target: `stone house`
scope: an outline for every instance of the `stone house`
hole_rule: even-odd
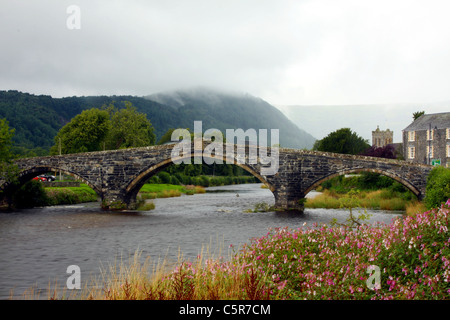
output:
[[[393,143],[393,131],[388,130],[390,129],[384,130],[380,130],[378,125],[376,131],[372,131],[372,146],[380,147],[384,147],[385,146]]]
[[[441,165],[446,167],[450,167],[450,112],[445,113],[427,114],[422,115],[403,130],[403,151],[405,160],[421,163],[435,165]]]

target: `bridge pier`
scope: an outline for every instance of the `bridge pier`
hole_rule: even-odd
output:
[[[291,191],[287,190],[286,191],[282,190],[276,190],[273,192],[275,199],[275,209],[282,211],[295,211],[303,214],[304,208],[304,203],[306,199],[298,192]]]
[[[101,205],[104,210],[124,210],[128,209],[131,210],[135,210],[137,206],[136,201],[136,199],[133,200],[128,197],[125,196],[119,192],[115,192],[111,191],[107,193],[102,195],[102,199]]]

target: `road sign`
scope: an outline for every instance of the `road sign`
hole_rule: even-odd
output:
[[[436,166],[441,165],[441,160],[439,159],[432,159],[431,164],[431,165]]]

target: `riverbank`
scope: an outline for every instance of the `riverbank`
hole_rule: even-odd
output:
[[[325,188],[321,193],[313,198],[307,198],[305,205],[306,208],[323,208],[327,209],[350,208],[362,208],[378,210],[403,211],[408,215],[412,215],[421,212],[425,211],[425,205],[412,197],[408,194],[393,191],[389,189],[384,189],[373,191],[352,191],[345,193],[339,193]]]
[[[142,262],[139,251],[127,262],[123,262],[104,270],[102,280],[94,280],[78,293],[77,299],[112,300],[173,300],[229,300],[305,300],[367,300],[371,299],[390,300],[450,300],[450,240],[448,230],[450,199],[446,205],[407,218],[399,218],[388,224],[364,225],[353,228],[347,226],[335,227],[324,225],[296,228],[277,228],[269,231],[266,235],[254,239],[227,259],[210,255],[207,249],[191,262],[180,255],[176,267],[170,267],[165,260],[154,265],[148,260]],[[67,299],[74,298],[56,290],[50,292],[50,299]]]

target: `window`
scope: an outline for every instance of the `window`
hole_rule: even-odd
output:
[[[415,147],[408,147],[408,158],[410,159],[414,159],[415,157]]]
[[[427,140],[433,140],[434,136],[434,131],[433,129],[431,130],[427,130]]]
[[[446,139],[450,139],[450,128],[447,128],[446,131]]]
[[[447,157],[450,157],[450,145],[446,145],[446,153]]]
[[[415,131],[409,131],[408,134],[408,141],[415,141]]]
[[[434,157],[434,146],[427,146],[426,156],[432,158]]]

